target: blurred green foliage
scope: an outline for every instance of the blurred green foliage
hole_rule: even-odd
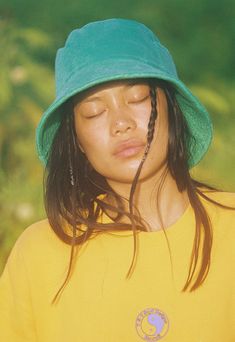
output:
[[[124,17],[142,21],[158,34],[160,38],[173,54],[181,78],[201,100],[211,113],[215,128],[213,144],[204,160],[192,170],[193,176],[212,185],[231,191],[235,191],[235,179],[233,173],[235,161],[235,116],[234,112],[235,102],[235,25],[234,17],[235,2],[231,0],[192,0],[188,3],[184,0],[135,0],[113,2],[106,0],[94,1],[85,1],[71,0],[65,4],[62,0],[46,0],[37,1],[27,0],[0,0],[0,82],[1,86],[0,97],[0,263],[0,272],[15,240],[26,226],[35,221],[44,217],[42,186],[43,170],[36,156],[34,143],[35,129],[43,110],[50,104],[54,95],[53,69],[56,49],[60,47],[71,30],[92,21],[115,17]]]

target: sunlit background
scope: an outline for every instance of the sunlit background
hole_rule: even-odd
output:
[[[53,69],[56,50],[61,47],[70,31],[89,22],[114,17],[129,18],[141,21],[151,28],[169,49],[174,57],[180,77],[201,100],[208,109],[214,122],[214,139],[210,150],[200,165],[192,170],[193,176],[214,186],[231,191],[235,190],[234,168],[235,164],[235,19],[235,2],[231,0],[135,0],[123,1],[91,0],[87,1],[71,0],[66,2],[59,0],[0,0],[0,272],[15,241],[24,228],[35,221],[45,217],[43,206],[42,185],[43,170],[35,152],[35,129],[42,113],[53,99],[54,93]]]

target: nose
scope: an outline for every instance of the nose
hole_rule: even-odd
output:
[[[119,136],[124,134],[129,133],[136,128],[136,123],[134,119],[132,118],[131,113],[130,113],[122,107],[123,108],[119,108],[118,112],[115,113],[113,118],[112,119],[111,128],[111,132],[113,136]]]

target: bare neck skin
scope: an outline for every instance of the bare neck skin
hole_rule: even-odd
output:
[[[173,224],[182,216],[189,204],[188,196],[186,191],[183,192],[179,192],[175,181],[168,171],[160,191],[161,178],[163,175],[164,169],[161,170],[159,170],[158,174],[141,181],[137,184],[133,202],[139,211],[141,216],[147,224],[148,231],[157,231],[163,228],[167,228]],[[111,180],[107,180],[109,184],[115,192],[124,197],[129,199],[131,184],[121,184]],[[107,202],[112,203],[112,198],[107,197]],[[125,202],[125,209],[129,211],[127,202]],[[125,220],[124,222],[129,222]]]

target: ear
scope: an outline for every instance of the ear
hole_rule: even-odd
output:
[[[78,146],[82,153],[85,154],[85,152],[80,143],[78,141]]]
[[[76,136],[76,143],[81,152],[85,154],[85,152],[82,146],[79,141],[78,136]]]

